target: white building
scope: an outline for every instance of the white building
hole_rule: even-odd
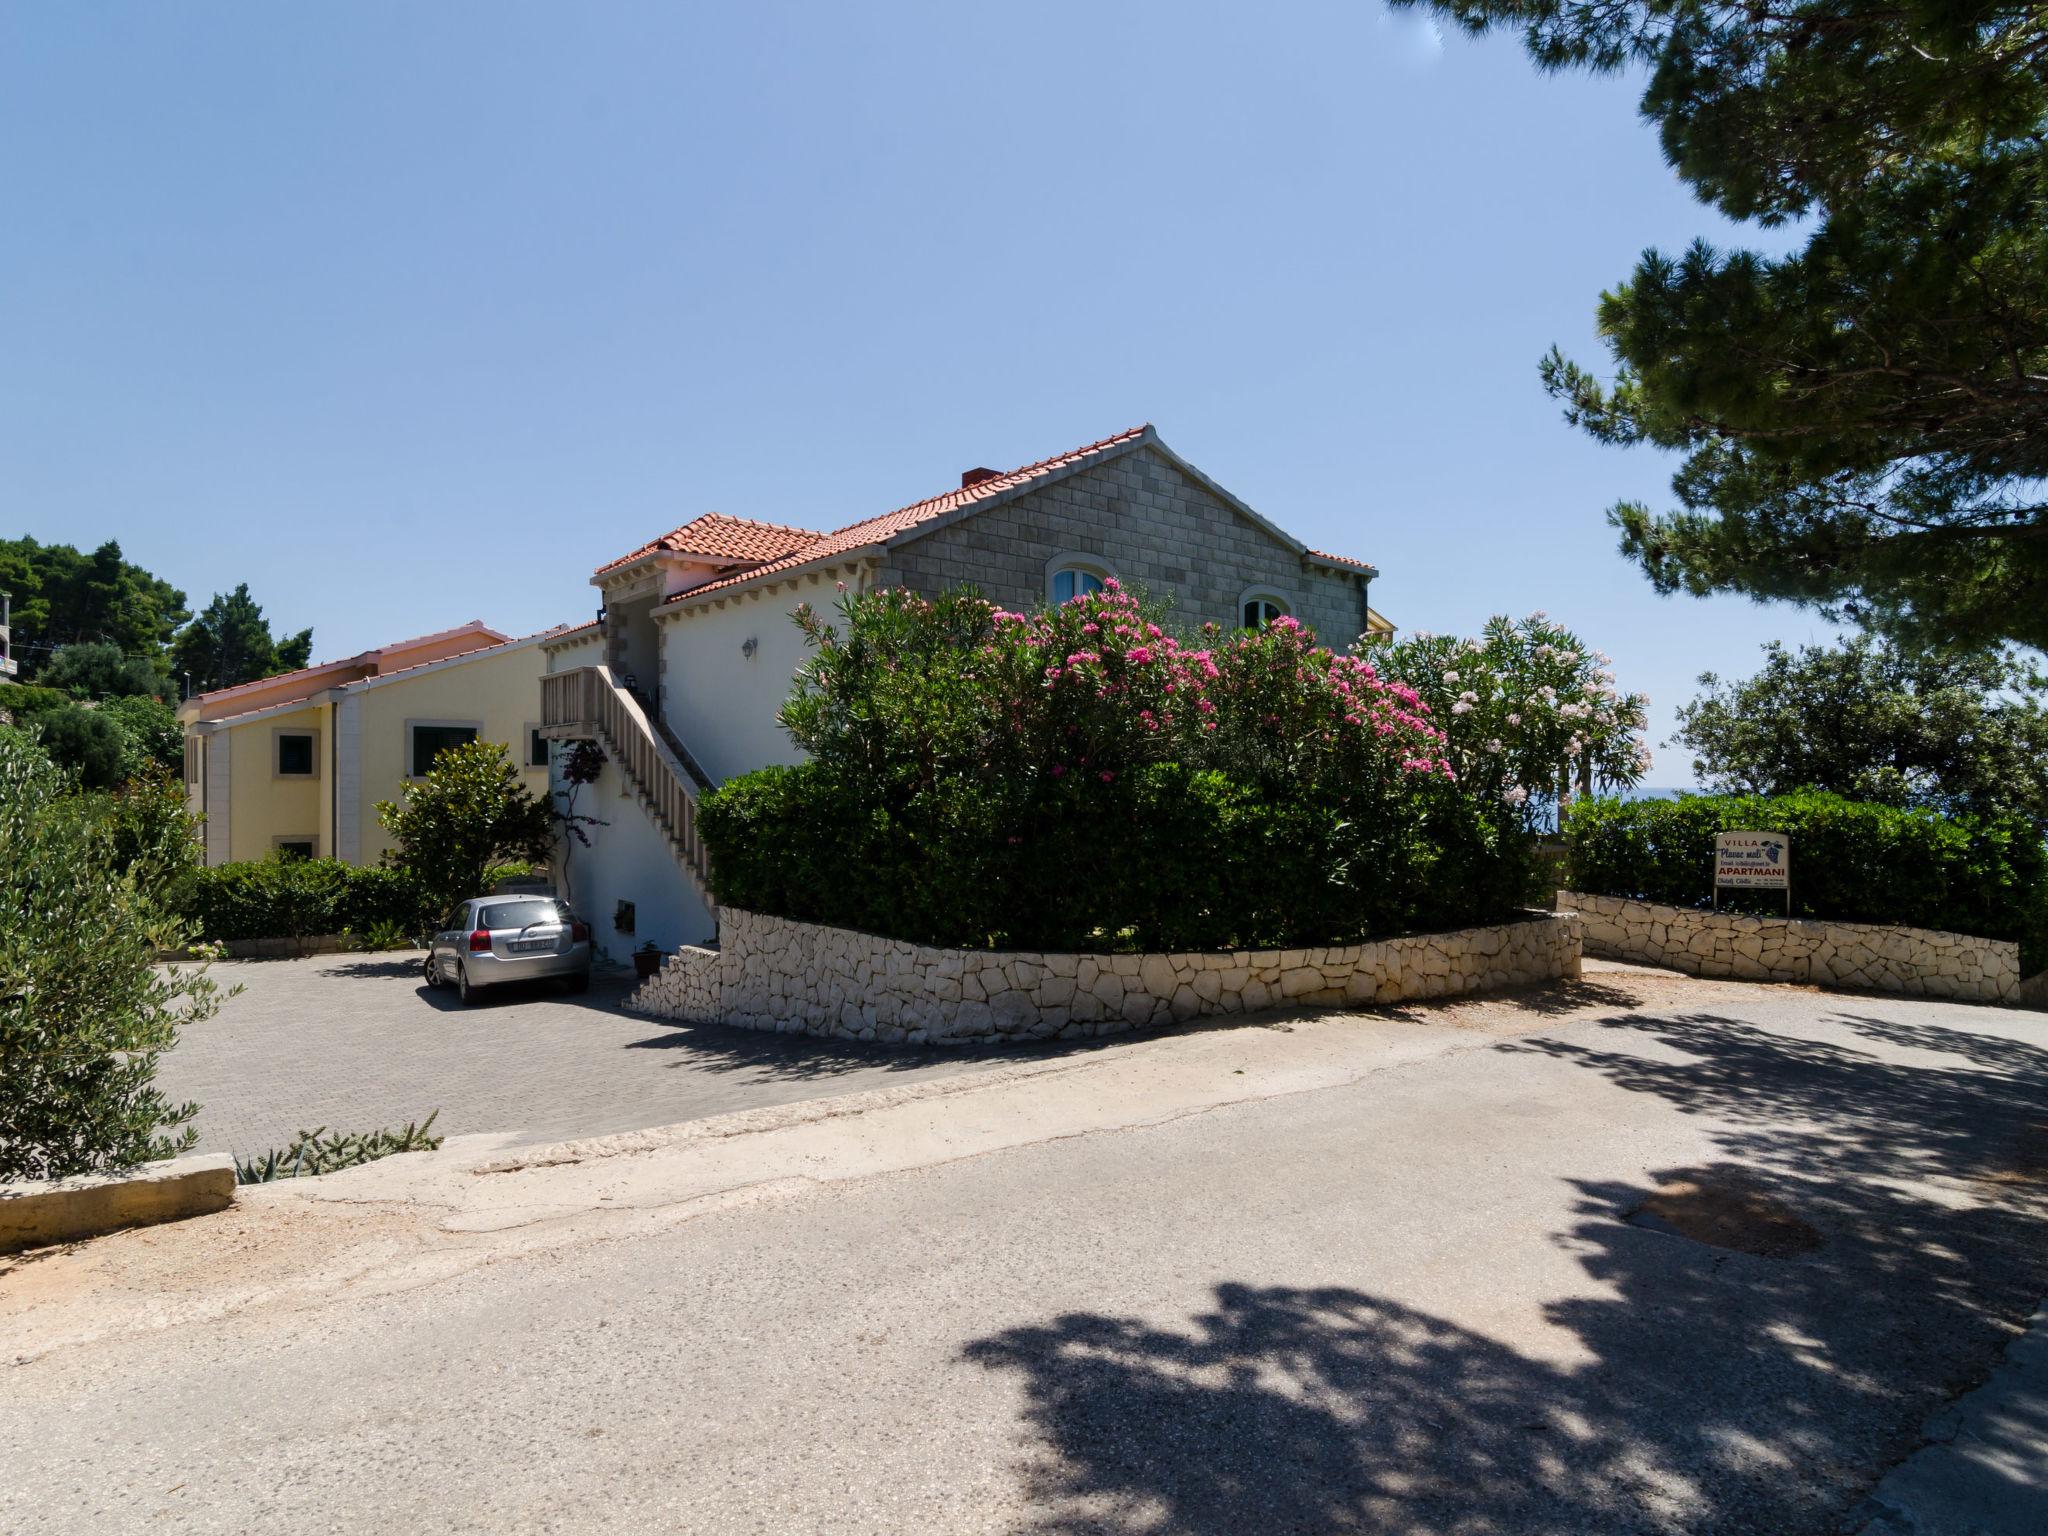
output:
[[[556,740],[594,738],[610,760],[596,783],[581,791],[576,810],[602,820],[566,858],[566,892],[614,958],[648,941],[665,950],[711,936],[717,925],[693,811],[698,793],[734,774],[799,757],[776,718],[806,648],[791,616],[801,602],[829,611],[841,582],[850,590],[901,585],[928,592],[972,582],[990,600],[1018,610],[1070,597],[1113,576],[1172,602],[1179,619],[1237,627],[1291,612],[1340,649],[1366,631],[1391,629],[1367,603],[1373,566],[1306,547],[1172,452],[1147,425],[1008,473],[973,468],[948,492],[824,533],[708,513],[600,567],[591,579],[604,596],[600,620],[546,637],[540,732]]]

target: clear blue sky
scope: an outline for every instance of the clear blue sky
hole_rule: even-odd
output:
[[[1658,597],[1617,554],[1601,511],[1622,496],[1668,504],[1668,460],[1599,447],[1565,427],[1534,374],[1548,344],[1604,365],[1591,328],[1596,297],[1646,245],[1731,236],[1665,169],[1627,81],[1539,76],[1509,39],[1477,43],[1360,5],[966,5],[12,4],[0,9],[0,479],[5,531],[92,546],[107,538],[199,601],[245,579],[281,630],[313,625],[317,659],[474,617],[520,633],[591,612],[590,567],[704,509],[827,528],[944,489],[968,465],[1011,466],[1149,419],[1175,448],[1306,541],[1376,562],[1375,604],[1405,628],[1470,631],[1491,612],[1546,609],[1616,656],[1622,685],[1650,692],[1658,743],[1701,668],[1748,672],[1764,638],[1818,639],[1827,627],[1796,609]],[[1652,783],[1687,782],[1682,754],[1660,751]]]

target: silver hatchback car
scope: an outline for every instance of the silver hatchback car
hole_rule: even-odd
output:
[[[592,960],[590,929],[563,902],[548,896],[508,895],[472,899],[456,904],[430,939],[423,974],[428,986],[456,985],[463,1003],[475,1002],[480,991],[507,983],[557,978],[572,993],[588,989]]]

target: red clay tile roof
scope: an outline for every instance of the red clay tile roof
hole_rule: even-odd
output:
[[[1350,569],[1365,571],[1372,571],[1376,569],[1367,562],[1315,549],[1305,551],[1311,559]]]
[[[844,526],[780,559],[685,590],[666,600],[673,604],[777,572],[805,566],[883,542],[917,525],[968,506],[1004,494],[1037,479],[1133,441],[1148,432],[1149,426],[1139,426],[1054,457],[916,502],[892,512]]]
[[[786,556],[824,537],[815,531],[757,521],[718,513],[704,514],[628,554],[596,568],[599,575],[652,554],[666,552],[699,558],[715,564],[759,564]]]
[[[192,696],[186,702],[220,699],[243,693],[267,691],[294,680],[310,680],[350,665],[372,665],[386,652],[401,652],[418,646],[468,633],[477,637],[477,649],[504,643],[509,638],[477,619],[451,628],[372,648],[355,655]],[[317,686],[311,688],[308,693],[321,691]]]

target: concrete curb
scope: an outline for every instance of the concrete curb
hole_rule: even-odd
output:
[[[1936,1413],[1924,1428],[1925,1445],[1891,1470],[1853,1515],[1867,1522],[1855,1528],[1860,1536],[2036,1536],[2048,1528],[2048,1303],[2043,1304],[1984,1385]]]
[[[126,1228],[174,1220],[221,1210],[233,1202],[237,1185],[233,1160],[227,1153],[178,1158],[147,1164],[122,1174],[0,1185],[0,1252],[67,1242]]]

